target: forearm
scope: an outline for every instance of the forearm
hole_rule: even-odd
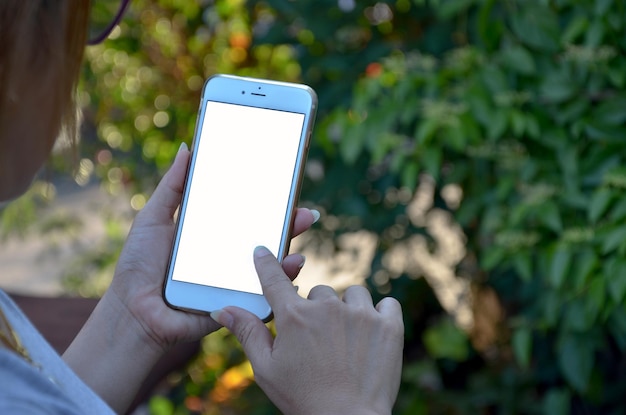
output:
[[[355,405],[351,410],[336,412],[338,411],[321,411],[314,414],[317,415],[335,415],[339,414],[344,415],[391,415],[390,411],[383,412],[379,412],[374,410],[364,409],[359,409]]]
[[[98,304],[87,322],[62,357],[76,374],[118,413],[125,413],[147,375],[163,352],[151,340],[116,295],[108,291]]]
[[[311,415],[339,415],[337,414],[346,415],[391,415],[391,408],[382,408],[386,405],[382,405],[381,408],[373,408],[370,406],[365,407],[360,404],[362,403],[352,399],[349,404],[345,405],[335,406],[331,405],[329,408],[325,403],[320,403],[320,407],[318,409],[312,408],[308,408],[305,410],[302,408],[298,408],[297,410],[289,412],[289,415],[302,415],[306,414]]]

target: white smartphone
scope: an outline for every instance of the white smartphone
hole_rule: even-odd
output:
[[[191,156],[163,291],[164,301],[173,308],[196,312],[210,312],[228,306],[236,306],[246,309],[266,321],[272,312],[264,296],[253,264],[253,251],[256,246],[265,245],[281,261],[288,252],[292,225],[317,104],[316,94],[309,86],[225,75],[216,75],[207,80],[204,87],[191,152]]]

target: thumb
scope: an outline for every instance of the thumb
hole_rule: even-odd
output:
[[[226,308],[209,313],[213,319],[228,329],[235,336],[241,344],[254,369],[263,362],[267,362],[273,346],[273,337],[269,330],[261,320],[253,314],[243,309],[236,307],[226,307]]]
[[[183,141],[171,167],[161,180],[144,208],[138,214],[155,220],[159,223],[171,221],[174,214],[180,203],[183,190],[187,167],[189,162],[190,154],[185,143]]]

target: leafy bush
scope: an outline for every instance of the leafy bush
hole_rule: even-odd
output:
[[[379,250],[372,263],[372,276],[386,268],[382,259],[387,251],[425,231],[403,219],[405,208],[387,208],[382,197],[372,204],[371,193],[402,189],[414,192],[419,174],[425,173],[436,179],[435,207],[450,210],[467,235],[467,257],[456,267],[458,278],[468,279],[474,288],[474,309],[479,311],[486,293],[496,290],[506,318],[494,318],[496,336],[478,341],[480,326],[466,332],[474,347],[469,351],[439,353],[436,348],[463,347],[463,333],[436,317],[424,337],[427,353],[413,354],[410,337],[404,389],[398,405],[398,413],[580,413],[621,413],[626,385],[625,369],[626,330],[626,201],[623,197],[626,180],[623,144],[626,137],[626,7],[621,1],[492,1],[452,0],[444,2],[361,2],[349,13],[368,16],[382,8],[391,19],[378,23],[379,35],[360,47],[366,52],[351,65],[360,74],[348,103],[338,106],[319,124],[317,142],[330,173],[312,194],[344,192],[348,197],[320,198],[330,212],[362,219],[356,223],[381,235]],[[359,30],[352,19],[334,18],[330,5],[322,17],[303,4],[285,12],[284,20],[300,18],[303,29],[334,39],[345,30]],[[395,292],[403,301],[408,318],[414,305],[406,295],[416,283],[406,274],[388,281],[383,290]],[[459,208],[446,206],[443,190],[450,185],[458,185],[464,193]],[[301,60],[304,75],[318,71],[311,46]],[[330,62],[343,56],[340,46],[328,45],[323,61]],[[368,62],[367,50],[390,50],[385,58]],[[319,81],[321,92],[334,79],[328,70]],[[334,33],[318,30],[330,20],[338,26]],[[423,392],[425,375],[439,380]],[[420,33],[415,39],[401,37],[412,29]],[[344,232],[354,223],[345,219]],[[425,324],[407,320],[409,326]],[[347,191],[366,187],[367,192]],[[422,393],[410,392],[421,385]],[[389,232],[400,224],[403,230]]]

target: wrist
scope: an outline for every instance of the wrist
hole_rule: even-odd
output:
[[[125,412],[145,378],[162,353],[129,310],[114,293],[109,290],[99,302],[89,319],[62,357],[66,362],[86,384],[90,387],[118,413]]]
[[[340,405],[334,405],[328,400],[315,408],[310,408],[310,410],[303,410],[303,408],[299,408],[291,412],[291,415],[301,415],[305,413],[309,415],[391,415],[392,411],[391,407],[388,408],[384,405],[377,405],[371,402],[361,404],[360,399],[355,398]]]
[[[111,331],[115,336],[115,340],[118,345],[126,348],[133,353],[145,354],[156,362],[168,349],[153,332],[153,331],[138,318],[136,310],[133,310],[111,286],[106,292],[100,301],[105,309],[116,318]],[[120,344],[120,339],[125,339],[124,343]]]
[[[369,408],[351,408],[348,410],[342,410],[324,411],[314,412],[313,415],[391,415],[391,411],[381,411],[383,412],[373,410]]]
[[[371,410],[366,410],[360,409],[362,410],[355,410],[339,412],[324,412],[323,415],[339,415],[337,414],[346,415],[390,415],[390,412],[379,412]],[[322,415],[321,412],[320,415]]]

